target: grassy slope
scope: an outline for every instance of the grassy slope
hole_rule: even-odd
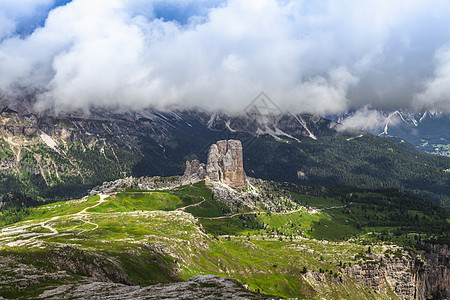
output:
[[[83,201],[62,202],[34,208],[27,221],[13,226],[29,226],[24,229],[26,233],[43,234],[32,241],[17,234],[0,239],[2,257],[13,257],[16,263],[35,265],[36,258],[41,258],[37,267],[46,270],[56,269],[59,262],[52,262],[53,253],[63,244],[72,245],[84,251],[82,255],[77,254],[78,259],[92,261],[92,253],[106,257],[114,257],[120,264],[113,267],[122,269],[134,284],[146,285],[158,282],[184,280],[195,274],[214,274],[235,278],[248,285],[251,289],[286,297],[300,296],[310,298],[324,297],[331,298],[357,299],[388,298],[386,294],[377,294],[347,278],[347,285],[342,285],[335,276],[339,276],[338,265],[344,263],[355,263],[361,260],[367,247],[360,243],[344,242],[323,242],[313,239],[302,238],[295,234],[299,230],[308,237],[342,240],[346,237],[357,234],[363,234],[364,230],[352,226],[358,219],[359,212],[352,216],[347,215],[338,208],[311,215],[302,211],[283,215],[262,213],[254,215],[237,216],[231,219],[196,219],[189,213],[169,210],[205,201],[198,207],[192,208],[192,212],[200,217],[216,217],[222,205],[211,199],[211,193],[202,183],[191,186],[185,186],[173,191],[145,192],[131,191],[107,198],[105,202],[83,214],[78,213],[98,203],[99,197],[93,196]],[[318,206],[327,207],[345,203],[345,199],[334,199],[297,195],[298,201]],[[311,286],[306,277],[300,276],[304,266],[308,271],[325,272],[329,282],[321,286]],[[35,296],[44,290],[59,284],[48,278],[43,280],[38,290],[33,286],[25,287],[19,293]],[[71,269],[62,265],[70,275],[65,281],[76,282],[80,276],[89,275],[81,269]],[[0,285],[0,295],[10,296],[18,291],[10,285]],[[45,222],[59,233],[54,235],[41,224]],[[381,246],[372,245],[372,252],[383,254]],[[202,227],[208,232],[232,235],[215,237],[204,232]],[[267,224],[269,228],[257,228],[258,224]],[[177,268],[182,268],[178,276],[172,271]],[[272,234],[272,229],[279,231],[281,235]],[[68,254],[68,261],[75,259]],[[358,199],[364,199],[361,192]],[[220,232],[224,227],[228,232]],[[106,261],[104,268],[110,267]],[[6,278],[17,276],[9,274]],[[351,220],[343,221],[344,217]]]

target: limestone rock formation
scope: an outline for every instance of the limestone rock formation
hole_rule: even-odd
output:
[[[404,257],[400,258],[392,256],[384,257],[371,254],[365,253],[366,256],[373,258],[373,263],[357,264],[340,270],[340,272],[349,276],[379,292],[387,292],[389,288],[402,300],[408,300],[412,299],[423,300],[430,299],[434,293],[440,299],[447,299],[450,294],[450,274],[449,263],[450,251],[447,245],[425,245],[430,248],[430,252],[421,251],[421,256]]]
[[[186,162],[186,167],[184,175],[186,177],[193,177],[191,176],[197,177],[201,179],[204,179],[206,175],[206,168],[205,164],[199,162],[199,160],[192,160],[191,162],[187,161]]]
[[[211,146],[208,153],[207,164],[203,164],[196,160],[186,162],[186,169],[184,175],[186,177],[195,177],[201,180],[202,179],[208,178],[214,181],[224,183],[234,188],[241,189],[246,188],[246,177],[243,165],[243,156],[242,145],[239,140],[221,140]]]
[[[243,166],[243,156],[242,145],[239,140],[221,140],[211,146],[208,155],[208,159],[206,167],[207,176],[212,180],[224,183],[234,188],[243,189],[246,185],[246,177]]]

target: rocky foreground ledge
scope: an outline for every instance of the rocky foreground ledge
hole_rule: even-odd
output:
[[[75,286],[71,285],[63,285],[55,289],[46,291],[36,299],[90,299],[94,300],[98,299],[121,300],[134,299],[132,300],[151,299],[231,299],[235,300],[254,299],[282,299],[278,297],[263,295],[249,291],[239,282],[235,280],[212,275],[201,275],[192,277],[188,281],[184,282],[162,284],[158,284],[146,287],[132,286],[114,283],[98,282],[87,283]]]

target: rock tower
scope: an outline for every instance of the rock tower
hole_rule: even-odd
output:
[[[184,176],[194,176],[200,179],[210,178],[212,180],[224,183],[234,188],[241,189],[246,188],[246,177],[243,165],[243,156],[242,145],[239,140],[221,140],[211,146],[208,153],[207,164],[201,164],[197,159],[190,162],[186,162],[186,170]]]

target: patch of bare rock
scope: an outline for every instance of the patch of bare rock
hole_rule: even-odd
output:
[[[242,300],[247,299],[282,299],[278,297],[263,295],[249,291],[239,282],[235,280],[212,275],[200,275],[191,278],[185,282],[158,284],[146,287],[134,286],[130,286],[122,284],[101,282],[96,282],[83,284],[73,287],[59,288],[48,291],[41,295],[40,298],[51,299],[97,299],[122,300],[133,299],[137,300],[150,299],[230,299]]]

